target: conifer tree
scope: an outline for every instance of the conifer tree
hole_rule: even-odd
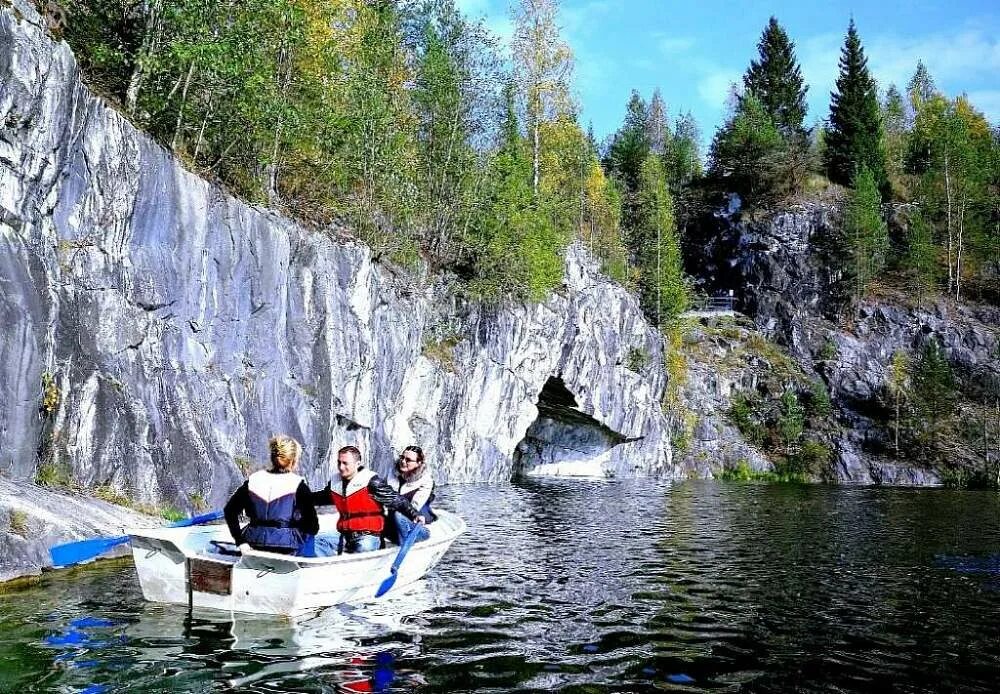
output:
[[[640,169],[651,147],[647,125],[649,117],[649,108],[637,90],[632,90],[623,124],[612,138],[606,157],[606,164],[625,185],[627,192],[633,192],[637,189]]]
[[[749,92],[737,101],[734,112],[727,121],[717,132],[711,146],[709,157],[709,174],[723,185],[726,191],[738,193],[745,201],[754,204],[768,201],[773,198],[779,187],[774,165],[784,144],[781,134],[756,94]]]
[[[839,63],[840,73],[836,82],[836,91],[831,94],[830,117],[830,126],[825,139],[825,163],[829,180],[848,186],[862,164],[867,166],[881,191],[887,192],[887,181],[882,144],[882,131],[876,85],[868,70],[866,57],[854,23],[851,19]]]
[[[903,97],[894,84],[890,84],[887,90],[882,108],[882,119],[884,127],[886,164],[887,174],[892,184],[898,183],[903,173],[906,154],[906,138],[907,134],[906,109]]]
[[[688,304],[688,292],[683,269],[683,261],[675,223],[673,205],[660,159],[655,153],[650,152],[641,165],[637,195],[636,226],[632,239],[640,266],[640,286],[643,304],[647,314],[655,324],[661,325],[686,309]]]
[[[614,135],[605,157],[605,166],[609,171],[621,184],[623,195],[623,224],[628,230],[635,226],[636,195],[639,183],[640,169],[651,149],[647,126],[648,122],[648,107],[637,90],[633,90],[628,105],[624,123]]]
[[[881,202],[874,178],[868,167],[862,164],[854,178],[852,192],[845,214],[845,227],[850,245],[855,283],[855,299],[859,301],[864,295],[868,285],[883,268],[888,247],[887,228],[880,209]]]
[[[673,192],[686,185],[702,174],[701,156],[699,143],[701,135],[698,125],[691,113],[687,112],[679,116],[676,121],[674,131],[670,140],[670,146],[665,157],[667,178]]]
[[[651,150],[662,157],[667,151],[670,145],[671,134],[667,117],[667,109],[659,89],[655,89],[648,107],[646,126],[647,137]]]
[[[800,67],[794,54],[794,44],[773,15],[758,42],[759,60],[752,61],[743,79],[745,91],[755,93],[775,123],[785,134],[804,133],[802,124],[807,110],[806,99],[807,86],[803,84]]]
[[[918,61],[915,72],[907,86],[907,91],[914,114],[918,109],[920,104],[926,102],[938,93],[936,86],[933,79],[925,65],[922,61]]]

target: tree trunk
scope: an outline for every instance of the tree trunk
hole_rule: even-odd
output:
[[[533,128],[533,189],[536,196],[538,192],[540,177],[540,119],[536,117]]]
[[[959,217],[957,239],[957,251],[955,281],[955,295],[956,301],[960,300],[962,263],[963,247],[964,218],[966,207],[966,199],[964,195],[959,210]]]
[[[946,191],[947,254],[948,274],[948,294],[952,291],[954,279],[953,274],[953,240],[952,217],[952,202],[951,181],[949,165],[949,155],[945,154],[944,168]]]
[[[189,66],[182,92],[181,102],[178,111],[178,116],[174,135],[171,144],[171,149],[176,151],[183,121],[183,117],[186,99],[190,83],[194,71],[195,63],[193,60]]]
[[[160,6],[161,0],[152,0],[148,4],[144,3],[143,11],[146,15],[146,25],[141,46],[136,59],[126,92],[125,99],[126,111],[128,115],[134,117],[136,109],[138,96],[145,73],[145,66],[155,53],[160,33]]]

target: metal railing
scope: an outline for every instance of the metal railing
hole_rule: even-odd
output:
[[[734,311],[735,303],[735,296],[731,294],[710,297],[706,296],[697,296],[693,297],[690,310],[704,312],[730,312]]]

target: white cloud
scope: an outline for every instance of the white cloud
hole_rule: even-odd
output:
[[[883,88],[892,82],[902,87],[908,82],[913,73],[918,60],[923,60],[934,79],[946,82],[952,80],[966,81],[977,76],[991,76],[1000,71],[1000,40],[978,29],[949,34],[940,34],[917,38],[905,38],[892,35],[874,37],[866,47],[872,72]]]
[[[974,107],[982,111],[990,122],[994,124],[1000,123],[1000,90],[995,89],[991,90],[975,90],[968,93],[969,100]]]
[[[656,38],[656,46],[660,53],[666,56],[670,56],[684,53],[693,48],[696,43],[694,37],[669,37],[664,35]]]
[[[709,105],[717,109],[724,107],[732,84],[740,81],[741,73],[730,69],[718,69],[709,72],[699,79],[697,89],[699,96]]]
[[[491,14],[491,4],[490,0],[456,0],[456,7],[461,13],[471,18],[479,18]]]
[[[593,0],[577,7],[568,7],[564,5],[560,11],[560,19],[564,32],[572,38],[577,37],[585,37],[603,29],[601,19],[612,14],[621,14],[627,10],[624,0]]]

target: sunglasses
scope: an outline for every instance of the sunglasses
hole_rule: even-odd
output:
[[[410,458],[405,456],[401,456],[400,458],[400,462],[417,463],[420,461],[416,458]]]

